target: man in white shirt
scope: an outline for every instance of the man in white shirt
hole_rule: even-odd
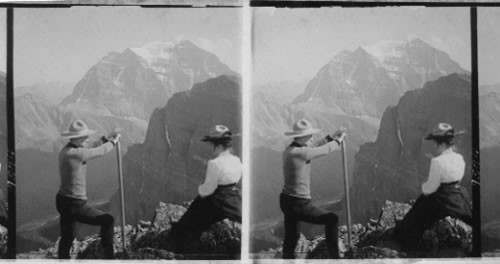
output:
[[[421,185],[422,194],[417,199],[411,210],[407,213],[402,221],[396,225],[394,232],[394,236],[401,244],[403,250],[410,254],[415,254],[418,247],[418,243],[426,229],[430,228],[434,223],[443,218],[450,216],[461,220],[469,225],[472,225],[472,215],[470,202],[466,189],[459,184],[464,175],[465,169],[465,162],[462,156],[454,151],[454,145],[456,136],[464,132],[456,133],[451,125],[444,123],[439,123],[425,139],[434,141],[438,155],[431,160],[428,180]]]

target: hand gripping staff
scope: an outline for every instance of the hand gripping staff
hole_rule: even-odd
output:
[[[347,165],[346,144],[344,139],[341,144],[342,154],[343,165],[344,179],[345,196],[346,206],[347,229],[348,235],[347,233],[348,241],[347,250],[347,254],[352,254],[351,233],[351,223],[350,204],[349,187],[348,176]]]
[[[125,227],[125,221],[126,223],[125,214],[124,198],[123,179],[122,166],[121,149],[120,142],[118,139],[116,146],[117,158],[118,164],[119,184],[120,196],[121,218],[121,229],[122,241],[123,251],[125,254],[126,250],[126,246]]]

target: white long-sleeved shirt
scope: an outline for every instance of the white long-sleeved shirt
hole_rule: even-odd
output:
[[[462,156],[450,148],[440,153],[442,154],[432,159],[429,172],[429,176],[426,182],[422,184],[422,191],[424,195],[428,195],[435,192],[439,187],[441,183],[448,183],[456,181],[459,181],[463,178],[465,170],[465,162]]]
[[[218,185],[224,185],[236,183],[241,179],[242,173],[242,166],[240,158],[228,152],[224,152],[214,159],[208,161],[205,182],[198,187],[198,192],[201,197],[205,197],[212,194],[216,190]]]

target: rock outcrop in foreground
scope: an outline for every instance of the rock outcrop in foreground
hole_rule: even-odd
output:
[[[226,220],[221,221],[211,226],[210,229],[203,233],[200,240],[193,241],[189,241],[187,246],[189,252],[182,254],[176,254],[173,249],[176,244],[169,235],[171,227],[171,223],[178,221],[186,211],[189,203],[181,205],[167,204],[160,202],[155,211],[155,215],[151,221],[141,221],[140,224],[134,227],[127,225],[125,229],[125,234],[127,241],[127,250],[123,253],[122,246],[122,239],[120,227],[115,227],[114,245],[115,247],[115,258],[120,259],[240,259],[241,244],[240,240],[241,234],[241,224]],[[103,257],[101,250],[99,237],[97,234],[80,241],[75,241],[71,250],[72,258],[83,259],[102,259]],[[18,258],[47,258],[52,259],[57,258],[57,252],[58,240],[53,246],[47,249],[41,249],[37,251],[18,255]]]
[[[358,224],[352,226],[352,255],[349,257],[348,248],[347,227],[344,225],[339,227],[339,248],[341,258],[354,258],[358,259],[371,258],[406,258],[410,257],[427,258],[435,258],[444,257],[448,258],[457,257],[469,257],[472,250],[472,228],[459,220],[448,217],[441,220],[436,223],[428,230],[424,234],[420,242],[418,251],[410,254],[401,251],[398,243],[390,237],[395,226],[396,221],[402,220],[404,216],[411,208],[410,204],[386,201],[382,207],[380,217],[375,220],[371,219],[366,225]],[[302,234],[296,249],[296,254],[298,258],[317,259],[323,259],[328,258],[325,240],[324,236],[318,236],[311,240],[307,240]],[[282,248],[277,248],[261,252],[256,256],[259,258],[281,258]]]
[[[6,256],[8,247],[7,243],[8,237],[8,230],[4,226],[0,226],[0,258],[4,258]]]

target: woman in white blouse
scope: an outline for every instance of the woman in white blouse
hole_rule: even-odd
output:
[[[232,154],[232,133],[225,125],[217,125],[210,129],[209,135],[204,137],[201,141],[211,143],[213,147],[213,154],[214,158],[208,161],[205,181],[198,188],[198,195],[178,222],[172,225],[171,233],[176,242],[176,249],[177,253],[191,253],[184,247],[185,241],[191,241],[200,237],[202,232],[208,228],[213,224],[226,218],[241,223],[241,193],[237,185],[241,178],[242,174],[242,164],[240,158]]]
[[[434,141],[438,155],[431,160],[428,180],[421,185],[422,194],[417,199],[411,210],[407,213],[402,221],[397,224],[394,233],[396,239],[401,243],[402,249],[410,253],[414,253],[418,248],[419,241],[425,230],[431,227],[434,223],[443,218],[450,216],[461,220],[470,225],[472,225],[471,205],[468,197],[467,191],[459,184],[464,175],[465,169],[465,162],[462,156],[454,151],[455,138],[460,132],[456,133],[451,125],[444,123],[439,123],[425,139]]]

